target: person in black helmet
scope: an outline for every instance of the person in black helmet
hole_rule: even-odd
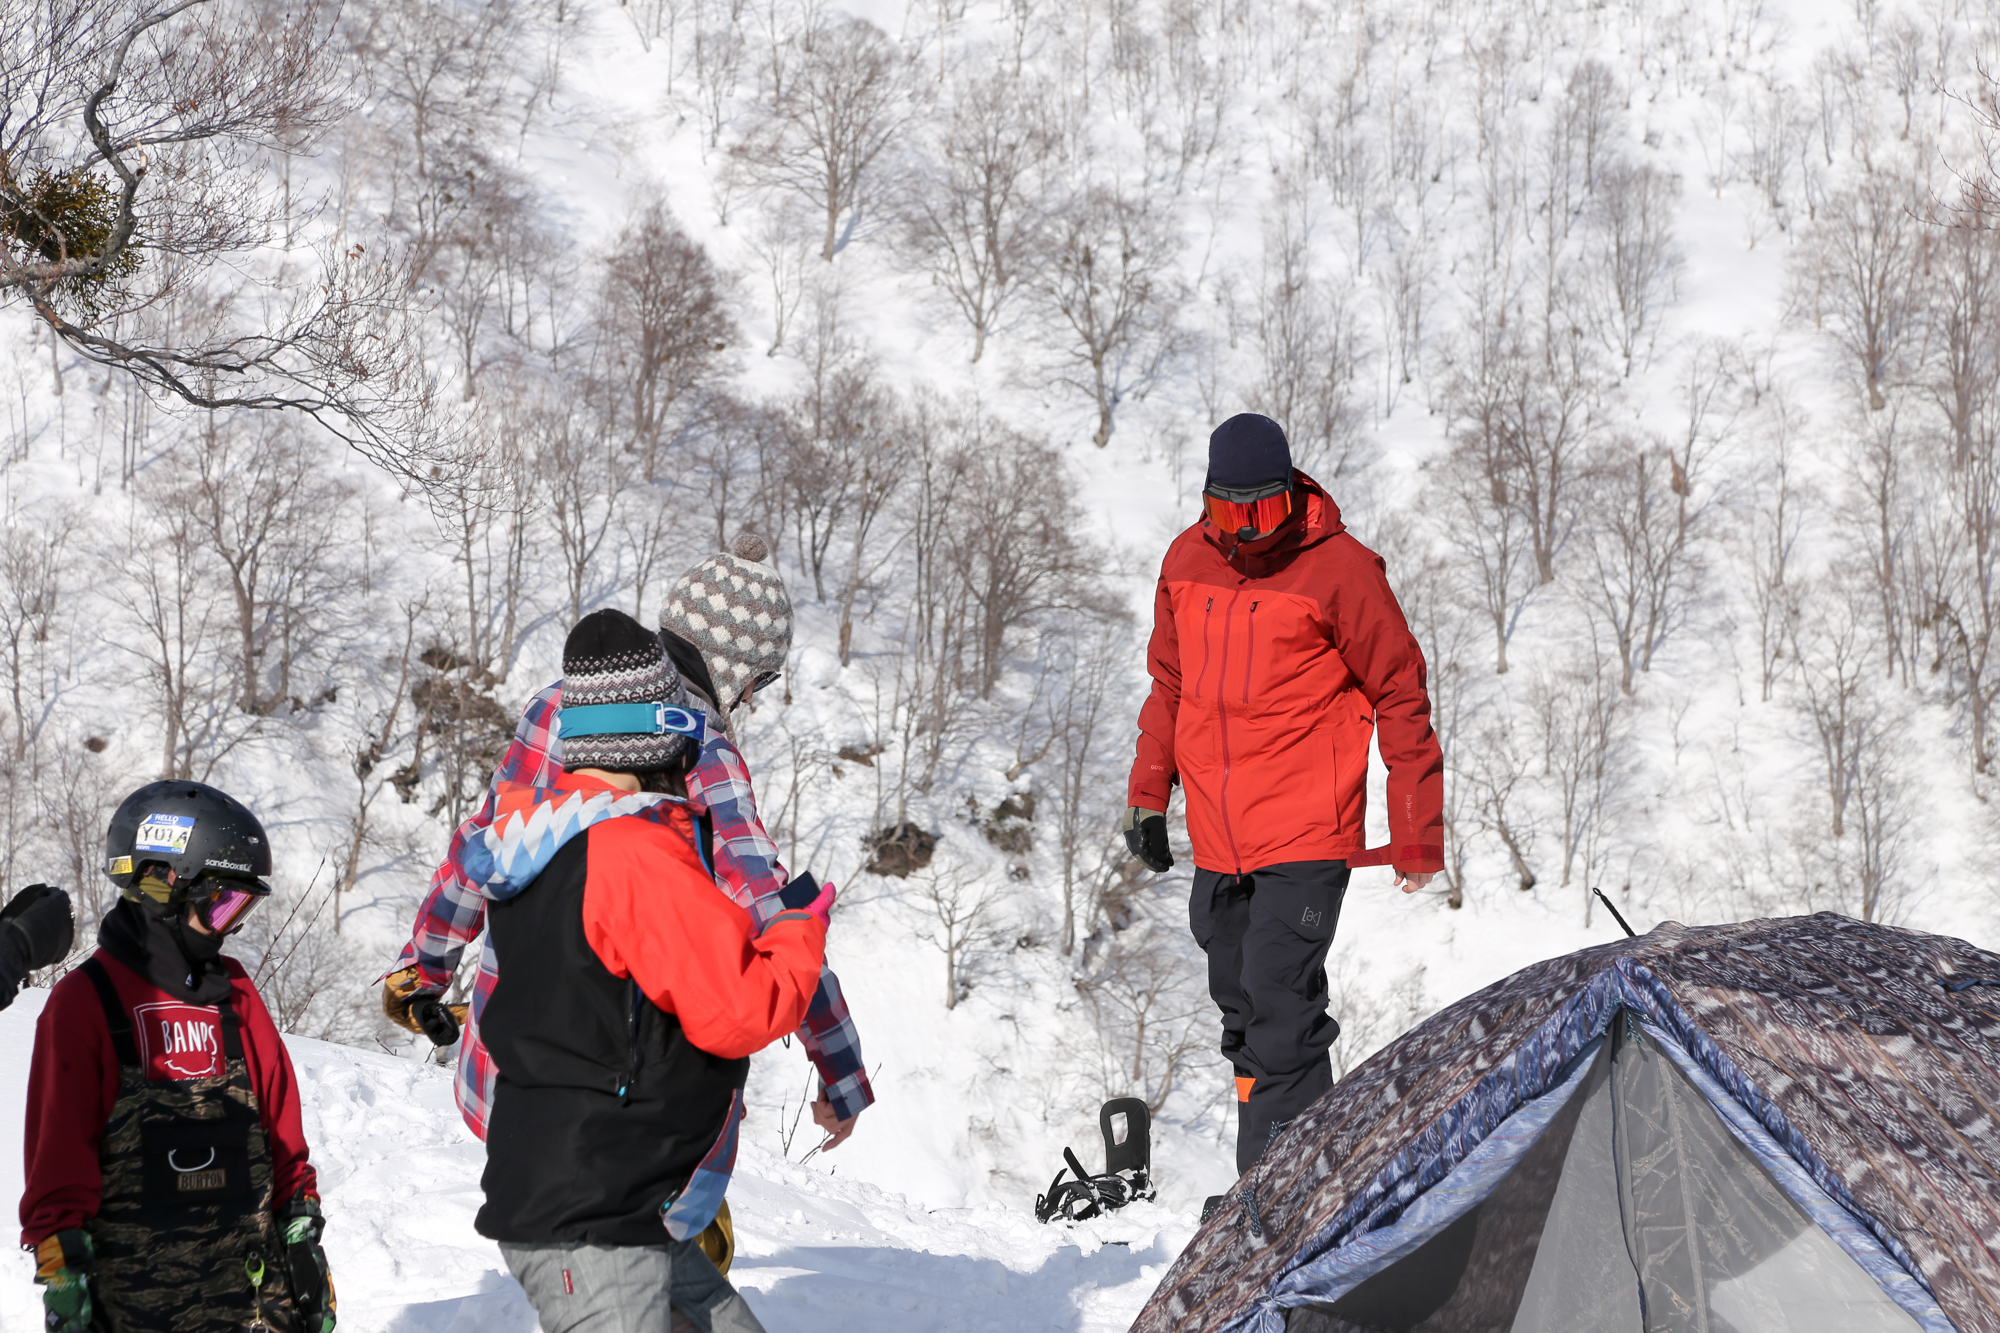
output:
[[[249,809],[214,787],[190,781],[161,781],[140,788],[119,805],[107,832],[107,874],[121,895],[100,928],[97,950],[53,987],[37,1024],[28,1093],[22,1244],[35,1252],[49,1333],[237,1333],[248,1326],[276,1333],[331,1333],[334,1298],[320,1237],[322,1216],[302,1126],[299,1088],[282,1041],[245,969],[221,950],[268,893],[273,856],[264,829]]]
[[[62,889],[44,884],[33,884],[17,893],[0,911],[0,1010],[12,1003],[24,978],[31,972],[53,965],[69,954],[74,938],[74,924],[70,898]]]

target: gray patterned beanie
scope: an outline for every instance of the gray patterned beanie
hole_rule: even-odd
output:
[[[685,573],[668,592],[662,625],[701,651],[719,696],[714,702],[726,717],[751,685],[765,686],[782,674],[791,647],[793,624],[791,604],[767,543],[753,533],[739,533],[729,553],[710,556]]]
[[[691,742],[685,727],[669,731],[662,726],[683,723],[687,715],[687,696],[680,676],[657,635],[623,612],[607,609],[591,613],[576,624],[565,641],[558,727],[565,772],[587,767],[619,772],[648,773],[675,767]],[[604,705],[665,705],[665,712],[627,709],[614,711]]]

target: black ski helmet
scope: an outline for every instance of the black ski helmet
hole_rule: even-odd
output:
[[[268,839],[261,823],[243,804],[214,787],[194,781],[171,780],[152,782],[128,795],[111,818],[106,837],[106,875],[127,896],[134,896],[143,868],[150,863],[164,866],[177,897],[185,897],[185,888],[206,874],[257,882],[266,894],[273,863]]]

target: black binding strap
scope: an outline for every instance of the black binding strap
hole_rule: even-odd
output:
[[[111,1038],[122,1066],[139,1067],[140,1061],[129,1015],[102,963],[95,957],[90,957],[80,967],[91,981],[101,1003]]]

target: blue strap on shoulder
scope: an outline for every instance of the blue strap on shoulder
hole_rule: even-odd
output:
[[[677,734],[687,736],[699,744],[704,737],[704,721],[699,711],[659,702],[644,702],[567,706],[560,708],[558,714],[558,736],[563,739],[599,735]]]

